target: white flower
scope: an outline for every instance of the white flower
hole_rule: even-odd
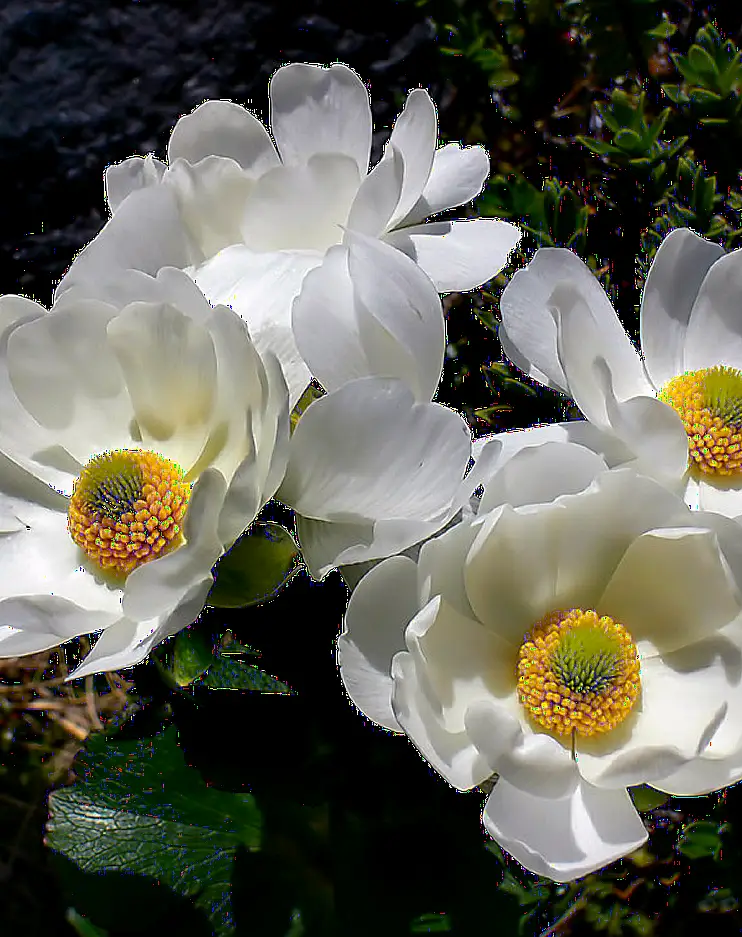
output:
[[[719,789],[742,778],[742,695],[739,688],[742,653],[742,537],[737,523],[720,515],[690,510],[680,498],[655,481],[628,468],[608,470],[599,455],[576,444],[549,442],[525,448],[503,461],[485,488],[479,511],[424,545],[416,563],[401,555],[384,560],[360,581],[350,600],[338,650],[342,677],[353,702],[377,724],[406,734],[428,762],[456,789],[470,789],[496,773],[499,777],[485,805],[483,819],[488,832],[529,870],[559,881],[571,881],[636,849],[648,836],[625,788],[642,783],[683,796]]]
[[[168,165],[151,157],[133,157],[106,169],[106,193],[113,218],[79,255],[58,288],[58,296],[74,284],[84,283],[89,294],[108,299],[122,271],[132,267],[154,275],[163,264],[185,268],[213,303],[227,303],[247,321],[258,350],[273,349],[285,370],[293,404],[307,385],[313,364],[292,332],[291,307],[307,272],[329,260],[333,270],[324,280],[339,279],[338,292],[343,293],[344,267],[357,268],[369,259],[361,248],[369,238],[379,241],[375,256],[387,258],[380,267],[372,263],[365,276],[380,283],[393,276],[394,258],[406,254],[420,266],[440,291],[471,290],[501,270],[520,236],[517,228],[501,220],[483,219],[422,223],[427,216],[470,202],[481,190],[490,170],[485,149],[450,143],[436,150],[437,122],[435,107],[424,89],[413,90],[396,122],[382,160],[369,172],[372,120],[367,89],[353,70],[338,63],[327,68],[295,63],[278,69],[269,84],[271,135],[251,112],[227,100],[207,101],[176,123],[168,147]],[[311,308],[312,323],[303,325],[331,343],[333,288],[326,290],[331,309]],[[377,372],[377,376],[397,376],[394,367]],[[307,309],[297,309],[296,316],[309,316]],[[356,336],[363,346],[365,333]]]
[[[599,284],[584,263],[567,249],[539,249],[528,266],[515,274],[501,298],[502,325],[499,333],[504,352],[524,373],[572,398],[596,431],[591,437],[600,452],[608,444],[615,452],[610,464],[629,463],[681,493],[690,506],[717,511],[732,518],[742,514],[742,317],[738,312],[742,283],[742,251],[725,254],[722,248],[684,228],[669,233],[657,252],[644,287],[640,315],[641,358],[633,346]],[[569,424],[542,429],[542,438],[562,439]]]
[[[289,415],[286,385],[276,358],[256,353],[242,319],[225,307],[212,308],[183,271],[165,267],[155,279],[141,274],[131,280],[137,289],[119,309],[96,300],[60,299],[51,311],[18,296],[0,297],[0,574],[0,657],[38,652],[78,635],[104,629],[93,649],[74,676],[130,666],[142,660],[159,641],[189,624],[201,611],[212,583],[211,568],[274,493],[283,475],[287,456]]]
[[[339,564],[355,564],[386,557],[403,550],[439,531],[462,509],[488,469],[496,450],[490,448],[466,476],[471,454],[471,432],[461,415],[441,404],[416,402],[406,383],[392,379],[364,378],[349,382],[336,391],[313,402],[300,419],[291,438],[288,468],[276,496],[297,513],[297,531],[306,565],[315,578],[321,578]]]

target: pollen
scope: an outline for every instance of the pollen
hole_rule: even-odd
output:
[[[153,452],[142,450],[112,450],[95,456],[86,464],[74,485],[68,512],[68,529],[73,540],[102,570],[123,578],[137,567],[178,547],[183,542],[182,525],[190,493],[191,485],[183,481],[184,474],[177,464]]]
[[[697,472],[719,476],[734,476],[742,474],[742,371],[725,366],[687,372],[670,380],[658,394],[658,398],[673,407],[681,418],[689,439],[690,467]]]
[[[576,608],[566,611],[555,611],[539,621],[526,636],[519,650],[517,666],[517,690],[520,702],[536,724],[558,736],[590,736],[611,731],[629,715],[640,693],[640,670],[638,652],[628,631],[608,616],[599,617],[595,611]]]

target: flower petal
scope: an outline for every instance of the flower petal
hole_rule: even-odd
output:
[[[636,640],[648,640],[662,652],[675,650],[700,639],[734,619],[742,609],[738,592],[719,551],[716,532],[690,527],[668,528],[644,532],[631,543],[618,564],[598,604],[601,614],[608,614],[623,622]]]
[[[430,216],[447,209],[463,205],[473,200],[482,190],[490,172],[490,161],[486,150],[480,145],[464,147],[457,143],[448,143],[435,151],[431,170],[421,196],[417,202],[399,224],[400,227],[418,224]]]
[[[348,217],[347,224],[349,229],[374,237],[380,236],[386,229],[399,201],[402,190],[405,166],[402,155],[395,146],[390,146],[386,151],[384,156],[362,181],[353,201]]]
[[[175,160],[164,177],[164,184],[175,192],[180,209],[181,222],[184,226],[204,257],[210,257],[229,245],[242,241],[241,227],[246,203],[255,184],[234,160],[219,156],[207,156],[194,166],[182,159]]]
[[[725,717],[709,724],[702,733],[696,749],[696,756],[672,772],[654,780],[652,784],[660,789],[682,796],[696,796],[720,789],[742,779],[742,696],[739,691],[742,680],[742,621],[738,619],[719,630],[718,634],[689,651],[694,655],[706,654],[701,660],[707,671],[701,676],[712,676],[710,689],[713,699],[717,699],[719,688],[725,688]],[[703,704],[703,694],[699,692],[702,683],[697,681],[697,687],[693,699]],[[711,674],[712,667],[720,662],[723,664],[723,673],[717,666]],[[684,674],[677,673],[678,682]],[[706,748],[701,747],[707,741]]]
[[[329,249],[322,265],[309,273],[293,308],[293,326],[298,348],[314,375],[328,391],[336,390],[353,379],[370,376],[401,378],[420,401],[429,401],[435,392],[440,378],[445,346],[445,327],[440,298],[427,277],[407,258],[377,240],[348,232],[346,238],[348,245]]]
[[[289,165],[305,164],[315,153],[331,153],[344,154],[352,158],[358,166],[360,180],[368,171],[372,129],[372,122],[368,91],[358,75],[347,66],[335,63],[328,68],[301,63],[293,63],[280,68],[274,73],[269,86],[270,108],[270,126],[283,163]]]
[[[485,759],[480,755],[465,731],[453,732],[446,729],[440,717],[440,708],[425,686],[412,655],[405,651],[394,656],[392,663],[392,678],[393,682],[392,707],[395,717],[411,741],[421,754],[444,779],[459,790],[469,789],[481,783],[491,775],[491,770]],[[414,619],[416,626],[422,630],[426,621],[435,617],[439,600],[434,598]]]
[[[92,649],[79,666],[68,675],[67,680],[77,679],[95,673],[117,671],[127,668],[141,662],[155,645],[167,636],[159,630],[159,623],[157,619],[139,622],[125,618],[121,618],[101,633]]]
[[[84,555],[71,539],[67,527],[67,499],[52,490],[45,490],[36,480],[8,471],[13,468],[0,459],[0,503],[5,520],[0,545],[0,600],[21,603],[28,599],[31,619],[27,622],[19,610],[14,617],[6,617],[5,623],[21,630],[46,630],[62,637],[53,622],[38,618],[41,607],[36,600],[51,596],[67,606],[60,605],[60,615],[74,629],[72,604],[78,611],[85,624],[75,634],[97,629],[121,617],[121,589],[104,582],[98,574],[99,570],[86,568]],[[53,614],[52,606],[45,606],[49,615]],[[10,530],[9,521],[16,521]],[[97,623],[90,624],[95,615]],[[25,489],[26,498],[20,494]]]
[[[593,374],[602,394],[608,423],[615,434],[636,457],[629,462],[635,470],[658,480],[679,493],[684,489],[688,457],[688,437],[680,416],[673,408],[652,396],[640,395],[621,401],[617,399],[614,383],[615,374],[605,358],[599,357],[594,361]]]
[[[144,621],[132,621],[124,617],[105,630],[80,666],[69,674],[67,681],[93,673],[124,669],[142,662],[155,647],[170,635],[175,634],[194,621],[203,609],[205,596],[210,584],[204,588],[204,583],[197,583],[180,599],[179,604],[165,616]]]
[[[466,730],[468,711],[472,706],[494,700],[516,718],[522,713],[516,694],[516,649],[481,623],[460,613],[441,598],[436,596],[426,607],[430,613],[415,617],[406,629],[405,642],[415,662],[418,678],[425,681],[429,698],[435,705],[438,720],[448,732],[455,734]]]
[[[472,619],[476,619],[466,592],[464,578],[465,559],[479,531],[479,527],[471,521],[454,523],[449,529],[424,543],[421,548],[418,559],[418,566],[422,600],[427,601],[436,596],[441,596],[445,602],[460,614]]]
[[[105,197],[110,213],[114,213],[126,197],[133,191],[159,183],[167,167],[166,163],[149,154],[144,157],[134,155],[118,163],[109,165],[104,171],[104,185]]]
[[[291,309],[294,298],[298,295],[307,272],[322,263],[322,255],[316,252],[255,252],[242,245],[232,245],[193,271],[193,278],[213,305],[229,305],[247,324],[253,343],[260,353],[273,352],[281,363],[290,392],[290,407],[295,406],[311,379],[311,373],[297,349],[291,325]]]
[[[577,747],[577,762],[581,774],[586,780],[599,786],[616,787],[647,783],[654,785],[655,781],[694,762],[727,717],[727,697],[733,692],[730,678],[739,677],[741,651],[730,642],[716,635],[693,646],[659,656],[642,656],[641,665],[642,690],[640,699],[627,719],[605,736],[579,739]]]
[[[71,493],[71,483],[78,470],[78,464],[67,454],[61,454],[58,446],[54,452],[66,459],[67,464],[60,466],[49,456],[56,443],[53,433],[38,423],[28,412],[18,399],[13,389],[7,367],[7,347],[11,333],[20,326],[46,317],[48,311],[39,304],[20,296],[6,295],[0,297],[0,451],[15,462],[14,471],[20,466],[41,481],[67,493]]]
[[[133,414],[132,406],[116,356],[108,344],[106,330],[109,323],[117,314],[113,308],[100,302],[80,299],[56,309],[53,313],[21,325],[9,336],[7,350],[7,370],[14,393],[27,412],[42,426],[53,432],[53,439],[83,465],[93,454],[120,447],[131,441],[129,427]]]
[[[479,513],[484,513],[506,503],[516,507],[528,504],[549,503],[559,496],[584,490],[607,468],[604,460],[592,450],[572,443],[546,441],[537,446],[534,438],[533,445],[514,453],[503,463],[502,458],[496,470],[485,486],[485,491],[480,504]],[[521,436],[527,438],[528,431],[523,431]]]
[[[314,250],[322,252],[342,240],[342,227],[347,223],[352,205],[360,185],[357,165],[348,155],[334,153],[318,153],[297,165],[282,165],[270,170],[255,182],[244,204],[241,226],[241,240],[250,248],[256,251]]]
[[[489,796],[483,812],[483,822],[490,835],[528,870],[558,882],[569,882],[602,868],[638,848],[649,836],[626,790],[608,790],[594,787],[583,780],[570,794],[560,798],[538,797],[520,790],[501,777]]]
[[[164,266],[183,268],[202,260],[202,254],[183,224],[176,194],[170,186],[156,185],[133,191],[119,206],[114,215],[76,257],[55,291],[55,300],[74,285],[82,285],[86,297],[111,302],[117,280],[126,277],[126,271],[132,269],[155,275]]]
[[[503,433],[486,435],[475,440],[472,445],[473,458],[478,459],[480,451],[490,440],[497,440],[501,447],[501,453],[490,476],[516,454],[525,448],[539,446],[548,441],[572,443],[587,448],[599,455],[609,468],[620,466],[634,458],[634,454],[615,436],[599,429],[585,420],[571,420],[565,422],[532,426],[525,429],[507,431]],[[482,482],[487,486],[489,479]]]
[[[449,507],[468,464],[471,443],[469,430],[459,414],[440,405],[415,403],[410,391],[399,380],[366,378],[355,381],[314,402],[301,418],[292,437],[289,465],[278,497],[306,517],[342,521],[367,519],[430,520]]]
[[[728,517],[736,517],[742,513],[742,486],[738,479],[728,477],[701,476],[694,480],[698,490],[698,499],[697,506],[700,510],[717,512]]]
[[[684,348],[691,311],[703,279],[710,268],[724,253],[723,247],[697,235],[688,228],[671,231],[659,247],[648,274],[642,295],[640,315],[640,342],[647,371],[657,390],[684,370]]]
[[[385,235],[384,240],[413,259],[431,279],[439,292],[464,291],[478,287],[492,278],[507,264],[509,254],[517,244],[521,235],[517,227],[505,221],[481,218],[429,223],[395,230]]]
[[[206,328],[169,304],[132,303],[108,323],[108,340],[124,376],[143,444],[178,462],[186,473],[193,467],[209,434],[217,391],[217,365],[213,342]]]
[[[351,596],[346,612],[342,634],[338,638],[338,661],[342,680],[351,699],[364,715],[376,723],[393,731],[402,731],[391,708],[392,683],[391,672],[392,659],[397,652],[405,649],[404,632],[408,623],[417,613],[419,606],[417,599],[417,567],[411,559],[401,556],[394,556],[382,562],[363,577]]]
[[[84,609],[58,595],[43,595],[13,596],[0,600],[0,658],[16,657],[40,652],[56,646],[74,637],[94,631],[115,621],[117,617],[95,610]]]
[[[675,796],[699,796],[721,790],[742,780],[742,751],[736,755],[727,758],[699,757],[687,762],[676,770],[652,782],[652,786],[659,790]]]
[[[256,177],[281,162],[270,137],[263,124],[247,109],[229,100],[207,100],[195,108],[191,113],[180,118],[175,125],[168,146],[168,162],[172,165],[178,158],[193,164],[211,156],[227,157],[233,160],[252,177]]]
[[[252,436],[252,444],[247,455],[231,477],[227,475],[229,482],[221,509],[217,531],[218,538],[227,548],[250,525],[267,501],[273,496],[284,475],[288,458],[290,417],[287,403],[288,391],[277,359],[269,353],[258,372],[263,385],[263,396],[260,406],[245,411],[245,421]],[[218,460],[213,464],[218,467]]]
[[[455,511],[451,509],[440,513],[431,520],[420,520],[413,518],[341,521],[335,520],[325,521],[297,515],[297,534],[308,571],[313,578],[321,580],[334,568],[382,559],[404,551],[437,533],[449,522]]]
[[[402,155],[404,166],[402,191],[396,208],[389,222],[389,229],[396,227],[418,201],[428,180],[432,168],[437,139],[437,115],[435,106],[426,91],[421,88],[415,88],[409,94],[403,109],[395,121],[387,146],[396,148]]]
[[[739,308],[737,300],[742,290],[742,249],[737,249],[725,255],[712,264],[702,282],[690,315],[685,339],[682,371],[725,365],[735,368],[742,368],[742,327],[739,321]]]
[[[597,363],[604,359],[615,384],[616,395],[623,400],[639,395],[654,396],[654,392],[644,372],[641,360],[602,291],[603,300],[592,309],[584,292],[571,283],[561,282],[556,284],[546,302],[557,324],[557,352],[568,383],[569,393],[590,422],[604,429],[610,427],[603,387],[597,373]]]
[[[638,535],[687,510],[679,498],[655,482],[628,469],[619,468],[601,473],[586,491],[558,496],[552,503],[514,510],[508,504],[481,517],[479,533],[467,557],[465,576],[467,594],[477,617],[507,639],[519,645],[528,629],[545,614],[556,609],[576,607],[595,608],[627,548]]]
[[[524,713],[516,699],[509,707],[498,700],[491,699],[478,701],[469,706],[465,718],[466,731],[493,771],[520,790],[538,797],[558,798],[573,792],[579,781],[579,773],[567,747],[556,739],[541,732],[534,732],[524,717]],[[515,683],[515,665],[511,669],[511,681]]]
[[[525,268],[516,272],[501,296],[502,324],[498,332],[505,352],[522,371],[543,383],[570,396],[569,384],[557,351],[557,327],[551,308],[551,296],[556,285],[563,280],[572,283],[596,317],[602,321],[612,335],[623,330],[602,288],[587,266],[571,251],[564,248],[539,248],[530,262]],[[511,357],[508,349],[515,351],[515,357]]]

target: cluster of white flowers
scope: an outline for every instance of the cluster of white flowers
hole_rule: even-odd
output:
[[[501,271],[520,236],[515,226],[491,218],[426,223],[428,216],[472,201],[490,174],[483,147],[437,146],[436,110],[425,90],[412,90],[378,163],[369,171],[372,124],[367,88],[349,67],[294,64],[279,68],[270,82],[270,134],[249,110],[228,101],[207,101],[175,124],[165,162],[136,156],[106,170],[105,187],[112,218],[76,258],[57,288],[51,310],[19,296],[0,297],[0,656],[39,652],[80,634],[102,632],[75,676],[130,666],[200,615],[216,563],[274,495],[294,510],[304,561],[317,579],[342,564],[364,572],[352,594],[338,648],[342,680],[354,704],[380,727],[405,734],[448,783],[463,791],[497,776],[482,817],[489,833],[528,869],[562,882],[584,875],[637,848],[648,835],[626,789],[641,782],[680,795],[714,791],[742,778],[742,329],[742,257],[679,229],[659,249],[643,292],[640,357],[589,269],[568,249],[541,249],[502,294],[501,347],[522,372],[573,399],[587,418],[477,439],[459,414],[433,401],[447,344],[440,293],[476,288]],[[290,432],[290,412],[313,378],[325,389]]]

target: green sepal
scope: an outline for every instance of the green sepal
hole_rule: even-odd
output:
[[[254,524],[232,547],[220,560],[215,569],[215,581],[206,599],[206,605],[221,608],[237,608],[259,604],[272,598],[301,568],[300,551],[291,534],[277,522]]]
[[[643,784],[627,788],[635,808],[640,812],[646,812],[661,806],[669,800],[669,795],[661,791],[659,791],[646,784]]]

